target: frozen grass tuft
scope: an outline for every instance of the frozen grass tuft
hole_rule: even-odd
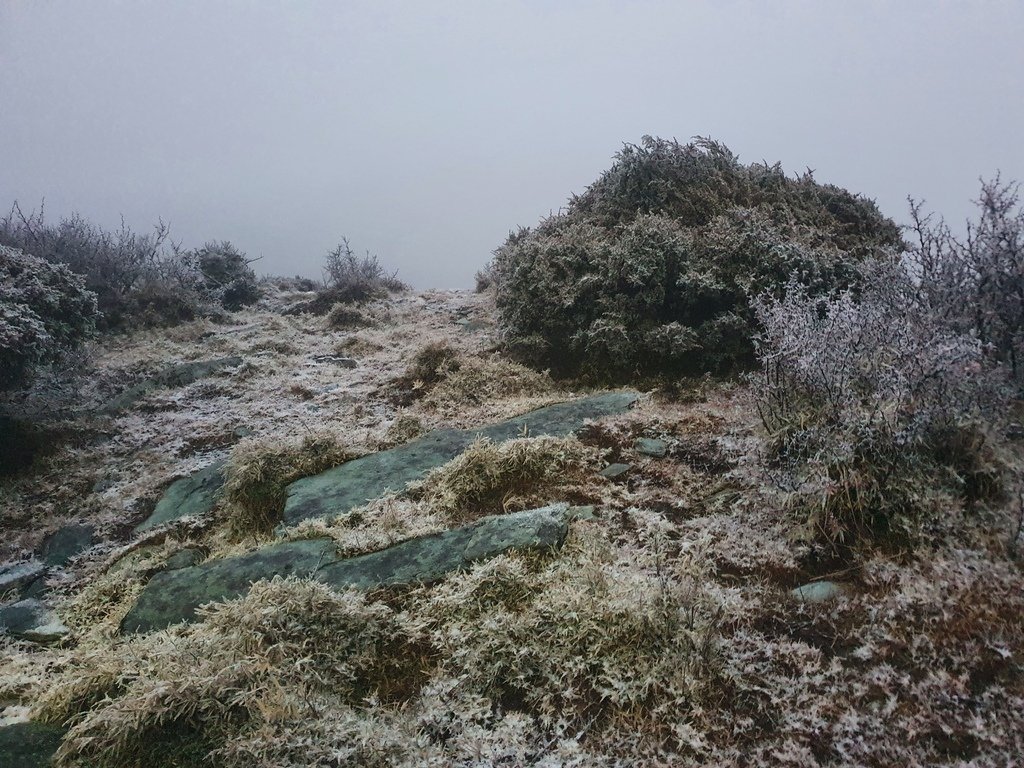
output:
[[[433,507],[457,519],[463,519],[520,508],[530,500],[543,502],[545,496],[558,487],[578,482],[594,453],[575,438],[536,437],[518,439],[497,443],[484,439],[479,440],[458,457],[429,474],[417,489]]]
[[[361,455],[361,453],[341,444],[335,435],[323,432],[308,435],[297,441],[270,444],[257,440],[244,440],[233,449],[226,468],[225,495],[230,517],[230,525],[233,535],[239,538],[269,533],[280,520],[283,512],[287,485],[300,478],[313,475]]]

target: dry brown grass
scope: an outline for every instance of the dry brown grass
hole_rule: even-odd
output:
[[[310,434],[298,440],[269,443],[256,439],[244,440],[233,449],[226,467],[224,493],[232,532],[238,538],[268,534],[280,520],[283,512],[287,485],[300,478],[316,474],[363,454],[341,443],[336,435],[324,431]]]
[[[547,375],[495,355],[460,358],[458,366],[449,368],[444,376],[423,400],[426,407],[443,409],[450,404],[462,405],[482,403],[517,397],[546,395],[554,391],[554,384]]]
[[[315,716],[317,698],[325,696],[354,704],[373,694],[390,698],[405,696],[415,683],[421,663],[392,611],[380,603],[371,603],[359,592],[337,593],[318,583],[276,579],[255,584],[247,597],[204,610],[202,624],[124,641],[103,652],[86,656],[65,671],[62,683],[76,686],[74,695],[50,698],[44,715],[51,721],[63,721],[90,705],[83,717],[77,718],[57,757],[61,766],[175,765],[174,758],[201,761],[229,735],[253,724]]]
[[[542,503],[549,494],[580,481],[587,466],[596,459],[594,454],[574,438],[535,437],[518,439],[497,443],[484,439],[479,440],[459,456],[428,475],[417,488],[417,494],[422,496],[435,508],[458,520],[523,508],[532,503]]]

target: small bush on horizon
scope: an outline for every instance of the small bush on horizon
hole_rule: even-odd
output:
[[[851,286],[858,277],[855,264],[903,247],[898,227],[869,200],[832,185],[818,184],[809,173],[789,179],[778,164],[743,165],[724,145],[706,138],[687,144],[648,136],[638,145],[626,144],[610,169],[562,210],[529,229],[516,231],[497,249],[489,272],[495,282],[497,306],[508,349],[521,361],[565,377],[581,373],[595,379],[625,380],[637,375],[723,373],[753,363],[752,335],[756,326],[749,300],[765,291],[779,292],[792,276],[816,296]]]
[[[25,385],[36,366],[55,362],[76,348],[93,333],[97,319],[96,296],[86,288],[84,279],[63,265],[50,263],[12,248],[0,245],[0,391]]]
[[[364,303],[377,298],[383,298],[389,294],[406,290],[407,286],[397,278],[397,272],[388,274],[380,264],[377,257],[367,252],[363,257],[357,257],[352,251],[346,237],[325,256],[324,275],[325,289],[331,292],[336,303]]]
[[[228,311],[235,311],[259,301],[261,293],[256,276],[244,254],[236,249],[229,241],[210,241],[200,248],[190,252],[186,256],[195,266],[202,276],[204,290],[212,296],[218,297],[220,305]]]
[[[323,280],[314,298],[295,305],[286,310],[285,314],[306,314],[325,315],[331,312],[336,305],[361,305],[385,298],[392,294],[408,290],[408,286],[397,278],[397,272],[389,273],[380,265],[378,258],[368,252],[362,257],[355,256],[346,237],[324,257]]]

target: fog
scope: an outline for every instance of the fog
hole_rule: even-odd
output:
[[[596,178],[622,144],[647,134],[686,139],[697,134],[722,140],[745,161],[780,161],[790,174],[813,168],[816,177],[874,198],[885,213],[905,222],[909,193],[958,222],[970,213],[980,175],[1024,179],[1024,2],[1004,2],[543,2],[185,2],[0,0],[0,207],[16,199],[29,209],[44,198],[49,216],[78,212],[108,227],[123,219],[140,230],[163,218],[186,247],[226,238],[256,258],[258,273],[319,275],[322,254],[346,235],[356,251],[370,250],[416,287],[466,287],[510,229],[536,222]]]

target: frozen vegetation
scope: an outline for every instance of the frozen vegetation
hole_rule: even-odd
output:
[[[345,241],[326,256],[323,280],[256,277],[246,256],[224,241],[185,251],[165,231],[107,233],[76,217],[55,223],[16,207],[0,225],[0,469],[0,765],[301,767],[324,766],[1010,766],[1024,754],[1024,490],[1024,222],[1014,185],[983,183],[976,218],[963,238],[912,202],[912,227],[903,232],[863,197],[769,165],[743,165],[720,143],[648,140],[624,148],[608,171],[557,215],[511,235],[478,276],[479,292],[410,290],[371,255],[356,256]]]

